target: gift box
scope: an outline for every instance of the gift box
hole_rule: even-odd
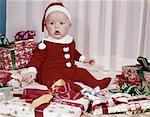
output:
[[[35,39],[29,39],[27,40],[15,41],[15,46],[20,47],[26,45],[31,45],[35,43],[34,40]]]
[[[49,104],[45,108],[41,109],[38,108],[36,109],[31,108],[31,104],[30,103],[26,103],[24,100],[17,98],[19,97],[14,97],[13,99],[9,100],[6,102],[5,101],[1,102],[0,103],[1,107],[0,105],[0,113],[6,115],[17,117],[22,117],[22,115],[25,115],[25,117],[59,117],[57,116],[66,117],[79,117],[81,116],[82,112],[81,108],[75,106],[71,106],[66,104],[62,104],[54,102],[53,102]],[[83,101],[86,99],[82,100],[79,100],[81,104],[82,103],[86,103],[83,105],[87,105],[87,101]],[[37,112],[40,111],[40,113]],[[85,108],[87,108],[86,106]]]
[[[20,117],[22,117],[24,115],[26,117],[35,117],[34,114],[34,110],[31,109],[30,104],[26,103],[24,100],[20,100],[19,97],[14,97],[13,99],[5,101],[0,102],[0,113],[7,116]]]
[[[149,90],[150,92],[150,72],[148,71],[144,71],[142,66],[140,65],[130,65],[126,66],[123,66],[122,69],[122,74],[120,75],[116,75],[116,80],[118,87],[119,88],[117,92],[128,93],[132,95],[150,95]]]
[[[0,48],[0,61],[2,65],[2,69],[7,70],[11,70],[23,68],[27,66],[32,56],[33,52],[34,48],[35,50],[36,45],[32,44],[26,45],[26,44],[23,46],[17,47],[14,45],[13,45],[10,47],[5,48],[3,47]]]
[[[117,96],[111,96],[110,98],[106,98],[102,100],[103,99],[95,100],[92,104],[92,111],[93,115],[107,114],[110,113],[108,114],[123,113],[129,113],[131,114],[144,112],[149,111],[150,107],[150,101],[149,97],[143,96],[130,96],[124,93],[125,94],[121,93],[123,94],[118,93],[120,94],[113,94]]]
[[[140,65],[125,65],[127,66],[122,66],[122,73],[126,78],[131,79],[136,78],[134,77],[139,77],[137,73],[137,70],[141,69],[143,67]]]

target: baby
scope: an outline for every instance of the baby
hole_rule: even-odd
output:
[[[44,32],[44,25],[46,28],[48,33],[48,37],[43,39],[34,52],[33,56],[30,63],[30,67],[28,69],[30,72],[25,76],[23,80],[27,81],[32,79],[36,79],[40,83],[49,87],[51,87],[53,83],[60,79],[68,80],[74,82],[81,82],[93,88],[97,86],[98,86],[102,89],[108,86],[111,80],[111,78],[105,78],[101,80],[96,80],[87,70],[82,68],[78,68],[75,64],[75,61],[79,61],[81,62],[93,64],[94,62],[93,60],[85,57],[78,52],[75,47],[76,47],[75,43],[74,38],[67,34],[70,28],[72,23],[69,11],[64,7],[62,3],[51,3],[46,9],[44,15],[42,23],[42,32]]]

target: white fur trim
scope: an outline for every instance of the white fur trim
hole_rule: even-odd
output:
[[[69,35],[66,35],[66,36],[60,39],[56,39],[52,37],[49,36],[48,38],[45,38],[42,40],[55,43],[65,44],[68,44],[72,42],[73,41],[73,37]]]
[[[63,50],[64,52],[68,52],[69,51],[69,47],[64,47]]]
[[[72,64],[69,62],[67,62],[66,65],[67,67],[71,67]]]
[[[29,67],[28,70],[28,72],[32,72],[37,74],[37,69],[34,67]]]
[[[66,13],[66,15],[70,21],[71,23],[71,17],[69,12],[65,7],[57,5],[49,7],[47,11],[46,10],[45,18],[47,18],[47,17],[51,12],[58,11],[63,12],[65,15]]]
[[[79,59],[79,61],[84,62],[84,60],[87,58],[85,56],[81,55]]]
[[[64,55],[65,59],[69,59],[70,58],[70,54],[66,54]]]

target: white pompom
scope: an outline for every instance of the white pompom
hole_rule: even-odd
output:
[[[40,50],[44,50],[46,47],[46,46],[43,42],[39,44],[38,47]]]

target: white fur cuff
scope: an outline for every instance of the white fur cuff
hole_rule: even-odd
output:
[[[81,55],[79,59],[80,62],[85,62],[83,61],[87,58],[86,57]]]
[[[32,72],[37,74],[37,69],[34,67],[29,67],[28,70],[28,72]]]

